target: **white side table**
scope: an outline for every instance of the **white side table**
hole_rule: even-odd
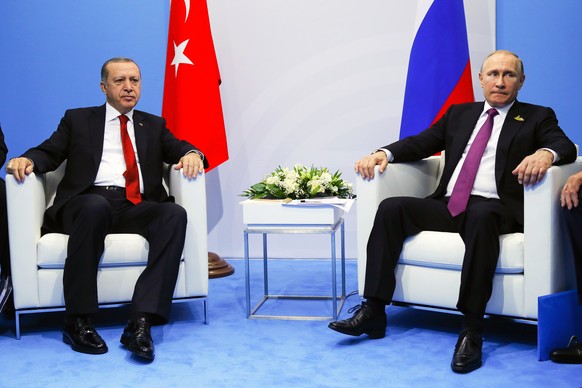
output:
[[[245,273],[246,302],[247,318],[257,318],[303,320],[328,320],[337,318],[343,306],[346,297],[345,280],[345,236],[344,217],[345,211],[337,207],[327,205],[302,207],[298,206],[285,206],[281,201],[248,200],[241,202],[243,206],[244,238]],[[331,241],[330,251],[331,261],[331,295],[287,295],[271,294],[269,290],[268,251],[267,238],[269,234],[329,234]],[[332,311],[330,316],[310,315],[274,315],[260,314],[259,311],[263,304],[271,299],[318,300],[332,300]],[[259,302],[252,307],[251,298],[250,264],[249,254],[249,234],[262,234],[263,272],[263,295]],[[340,230],[341,291],[338,295],[337,274],[336,234]]]

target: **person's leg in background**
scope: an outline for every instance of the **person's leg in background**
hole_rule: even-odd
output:
[[[566,238],[571,245],[573,255],[575,264],[577,285],[578,289],[578,302],[582,309],[582,217],[582,205],[571,209],[566,207],[562,208],[562,220],[566,234]],[[553,350],[550,354],[552,361],[560,363],[567,363],[582,364],[582,343],[574,336],[572,336],[569,343],[568,347]],[[582,194],[579,195],[582,201]]]
[[[8,233],[7,207],[6,202],[6,196],[5,181],[0,178],[0,311],[6,318],[13,318],[14,314],[14,311],[12,295],[12,285],[11,281],[9,244]]]

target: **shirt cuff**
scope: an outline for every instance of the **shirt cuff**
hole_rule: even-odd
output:
[[[197,150],[190,150],[192,151],[188,151],[185,155],[187,155],[191,153],[195,153],[198,154],[202,161],[204,161],[205,156],[204,155],[201,151]]]
[[[381,149],[377,149],[372,153],[375,153],[381,151],[385,153],[388,161],[389,163],[393,161],[394,160],[394,156],[393,155],[389,150],[384,148],[379,148]]]
[[[549,152],[552,153],[553,157],[553,160],[552,164],[556,163],[560,159],[558,154],[554,151],[548,148],[542,148],[539,150],[544,150]]]

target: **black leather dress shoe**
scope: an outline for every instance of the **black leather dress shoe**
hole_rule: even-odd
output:
[[[360,306],[356,306],[356,312],[351,318],[339,321],[332,322],[327,326],[333,330],[345,334],[355,336],[359,336],[362,334],[366,334],[373,339],[379,339],[385,337],[386,326],[387,322],[386,315],[384,311],[380,313],[374,313],[370,307],[365,302]]]
[[[72,349],[78,352],[90,354],[105,354],[108,350],[107,345],[97,332],[87,317],[74,316],[66,318],[63,330],[63,342],[70,345]]]
[[[479,368],[482,364],[482,336],[475,330],[466,329],[460,332],[451,364],[452,370],[457,373],[467,373]]]
[[[150,361],[153,361],[155,356],[154,344],[151,335],[151,323],[146,317],[141,317],[136,320],[130,320],[126,326],[120,340],[121,343],[131,351],[135,355]]]
[[[575,336],[571,336],[570,340],[567,348],[562,348],[554,350],[550,353],[550,357],[552,361],[559,363],[582,364],[582,342],[579,342]]]

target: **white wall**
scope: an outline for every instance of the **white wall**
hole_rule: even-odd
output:
[[[296,163],[313,164],[341,170],[345,179],[355,183],[354,162],[375,148],[393,142],[398,137],[409,53],[416,29],[426,11],[427,1],[345,0],[307,0],[285,1],[259,0],[211,0],[208,4],[216,50],[223,82],[221,89],[230,155],[230,160],[209,174],[209,248],[226,258],[243,256],[243,230],[240,192],[257,182],[279,165],[290,167]],[[466,1],[466,13],[473,70],[476,75],[483,57],[494,49],[495,1]],[[329,255],[329,242],[320,236],[286,236],[271,237],[270,252],[274,257],[325,257]],[[355,258],[355,206],[346,219],[346,257]],[[475,82],[475,89],[478,100],[482,98],[480,86]],[[251,249],[251,256],[260,254]],[[258,240],[250,246],[259,246]]]

